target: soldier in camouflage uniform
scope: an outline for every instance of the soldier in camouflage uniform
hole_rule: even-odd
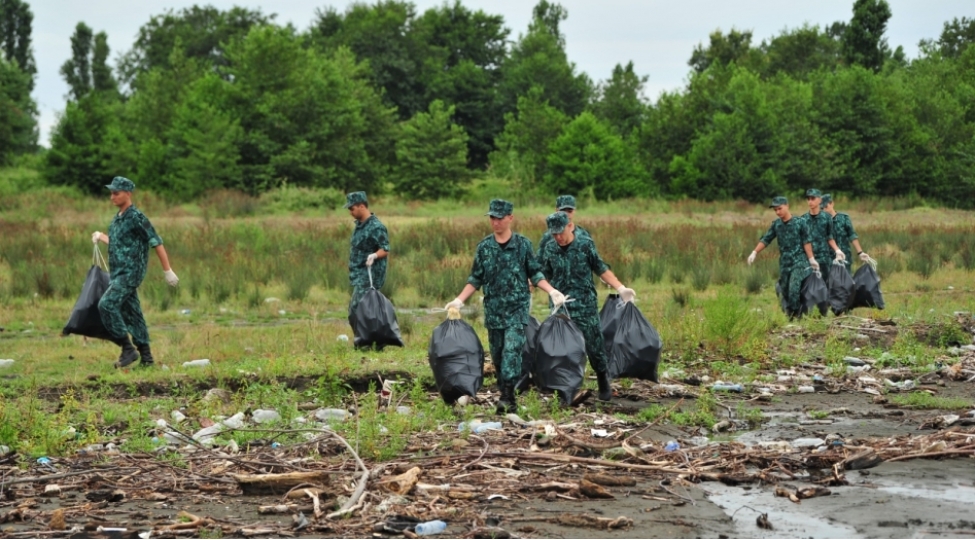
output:
[[[513,204],[505,200],[495,199],[490,202],[489,213],[493,234],[486,237],[478,244],[470,276],[462,292],[446,306],[448,310],[452,308],[460,309],[465,301],[479,288],[484,294],[485,325],[488,330],[489,346],[491,357],[497,369],[500,399],[497,405],[497,414],[516,412],[515,391],[516,379],[522,374],[522,353],[525,343],[525,327],[529,320],[530,297],[529,282],[547,292],[556,305],[563,304],[566,298],[546,281],[534,253],[531,240],[511,231]]]
[[[817,189],[810,189],[805,193],[810,211],[800,217],[807,222],[809,233],[809,239],[816,259],[820,266],[820,272],[824,281],[828,283],[829,269],[833,260],[844,261],[846,256],[838,249],[834,238],[832,217],[821,211],[821,192]]]
[[[108,244],[110,275],[110,285],[100,300],[98,306],[102,321],[113,340],[122,350],[115,368],[125,367],[140,359],[140,366],[151,366],[154,361],[149,343],[149,335],[137,292],[146,274],[150,247],[155,250],[163,267],[165,280],[171,286],[176,286],[179,280],[171,268],[163,242],[146,216],[132,204],[131,197],[136,185],[125,177],[115,177],[107,187],[111,192],[112,203],[119,209],[111,223],[107,235],[97,231],[92,234],[93,243],[102,242]]]
[[[598,296],[592,275],[596,274],[604,281],[617,290],[623,302],[635,301],[635,291],[624,286],[601,258],[591,237],[575,234],[576,226],[571,223],[567,214],[561,211],[549,215],[546,221],[552,241],[540,248],[538,257],[544,275],[548,277],[551,284],[573,301],[566,304],[569,315],[583,334],[589,361],[597,376],[599,392],[598,399],[604,401],[612,400],[612,392],[607,370],[603,336],[601,331],[598,307]]]
[[[356,222],[351,241],[349,261],[348,265],[350,282],[353,288],[348,313],[350,324],[352,324],[355,311],[362,297],[371,286],[380,290],[385,281],[389,249],[389,241],[387,229],[369,209],[366,193],[359,191],[347,194],[347,201],[344,206]],[[372,283],[370,284],[370,270],[371,269]],[[353,324],[353,332],[356,336],[356,330]]]
[[[786,198],[780,196],[772,199],[770,206],[775,212],[778,218],[771,225],[747,259],[748,265],[752,264],[759,253],[774,240],[778,238],[780,254],[780,270],[779,283],[781,294],[785,295],[787,308],[786,313],[791,319],[800,313],[800,293],[802,282],[810,273],[810,269],[819,271],[820,267],[813,253],[806,221],[792,216]]]
[[[564,213],[568,216],[569,220],[574,226],[574,235],[577,237],[591,237],[590,233],[580,225],[574,224],[573,220],[576,208],[576,200],[574,196],[570,195],[561,195],[557,197],[555,209]],[[553,240],[552,234],[546,230],[541,237],[539,244],[539,253],[549,243]]]
[[[850,245],[852,243],[856,249],[859,257],[863,262],[867,262],[872,258],[863,251],[858,240],[858,236],[854,229],[851,219],[847,214],[837,212],[834,207],[834,202],[830,194],[826,194],[822,196],[821,206],[824,212],[832,216],[833,224],[834,239],[837,245],[845,256],[844,264],[850,269],[852,260]]]

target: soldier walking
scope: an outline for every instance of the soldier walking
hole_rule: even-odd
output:
[[[781,196],[772,198],[770,208],[774,209],[777,219],[773,221],[769,229],[762,237],[747,259],[747,263],[751,265],[761,251],[777,238],[779,243],[780,257],[780,273],[778,282],[781,293],[786,298],[786,314],[792,319],[800,314],[800,293],[803,280],[810,274],[810,270],[820,270],[820,265],[814,256],[809,238],[808,226],[805,220],[791,216],[787,199]]]
[[[848,214],[837,212],[834,207],[834,202],[830,194],[826,194],[822,196],[821,205],[824,212],[832,217],[833,221],[833,231],[834,239],[836,244],[844,254],[844,263],[850,270],[852,259],[850,245],[852,243],[856,250],[859,258],[865,263],[869,261],[870,257],[862,249],[850,218]]]
[[[838,248],[834,238],[833,225],[833,220],[831,216],[821,211],[822,193],[817,189],[809,189],[806,193],[809,211],[801,217],[807,224],[809,231],[809,240],[812,245],[813,253],[820,267],[820,272],[824,281],[828,283],[829,269],[834,259],[841,262],[847,258]]]
[[[575,226],[574,235],[578,237],[591,237],[590,233],[580,225],[574,223],[574,217],[577,205],[575,196],[570,195],[559,195],[556,200],[556,204],[555,208],[556,212],[562,211],[568,216],[569,220]],[[549,243],[553,240],[551,233],[547,229],[541,237],[538,250],[541,251]]]
[[[347,194],[347,200],[344,208],[348,209],[355,222],[355,226],[351,239],[350,253],[348,265],[350,282],[353,289],[348,310],[348,316],[354,335],[358,335],[353,322],[355,311],[361,299],[371,286],[378,290],[384,285],[387,267],[387,257],[390,249],[387,229],[374,214],[370,211],[366,194],[363,190]],[[370,284],[370,268],[372,280]]]

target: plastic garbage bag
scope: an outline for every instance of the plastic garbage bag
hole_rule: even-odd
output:
[[[880,287],[880,278],[875,269],[871,264],[863,264],[854,274],[853,278],[856,288],[854,299],[851,309],[859,307],[871,307],[884,310],[885,304]]]
[[[609,294],[603,306],[600,311],[600,329],[604,339],[604,346],[607,356],[609,355],[611,344],[617,330],[620,316],[623,312],[619,308],[622,303],[618,294]]]
[[[474,396],[482,386],[485,355],[483,347],[474,329],[460,318],[445,321],[436,327],[432,333],[428,349],[428,358],[438,390],[446,403],[451,404],[463,395]]]
[[[525,328],[525,337],[526,341],[523,349],[522,360],[522,368],[521,375],[517,381],[515,387],[516,391],[520,393],[526,391],[532,384],[531,374],[536,350],[536,337],[540,324],[537,319],[533,317],[529,317],[529,321]]]
[[[608,342],[607,371],[610,378],[628,377],[659,382],[657,372],[662,346],[662,341],[657,331],[633,303],[624,303],[617,310],[621,312],[617,319],[618,326],[612,339]]]
[[[552,315],[540,325],[536,338],[536,349],[533,370],[533,381],[541,389],[556,392],[564,403],[569,403],[583,384],[586,359],[585,341],[582,333],[568,315],[559,313]]]
[[[380,349],[388,345],[400,347],[404,346],[393,306],[391,302],[377,289],[370,289],[363,296],[359,303],[353,316],[354,322],[353,326],[355,333],[354,344],[355,348],[366,348],[374,346]]]
[[[87,274],[81,293],[73,309],[69,320],[62,331],[63,335],[75,334],[100,339],[112,339],[103,323],[98,308],[99,301],[108,288],[110,281],[109,273],[105,269],[107,265],[97,245],[94,248],[93,263]]]
[[[817,308],[821,315],[825,316],[828,312],[829,306],[829,291],[825,282],[819,274],[814,272],[805,278],[801,286],[800,293],[800,316],[801,316]]]
[[[830,273],[828,286],[830,307],[835,315],[839,315],[849,310],[853,304],[856,287],[853,278],[850,273],[845,264],[833,264]]]

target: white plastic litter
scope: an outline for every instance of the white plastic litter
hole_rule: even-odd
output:
[[[0,368],[7,368],[12,366],[15,362],[13,359],[0,359]]]
[[[276,410],[271,410],[257,409],[252,412],[253,421],[259,424],[273,422],[281,420],[281,416]]]
[[[338,422],[345,421],[350,416],[348,411],[343,409],[323,408],[315,411],[314,416],[320,421],[328,423],[329,422]]]
[[[210,365],[210,359],[198,359],[186,362],[181,365],[184,367],[204,367]]]

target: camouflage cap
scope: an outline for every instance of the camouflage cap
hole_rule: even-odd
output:
[[[808,189],[806,192],[806,197],[822,197],[822,193],[820,190],[816,189]]]
[[[831,194],[827,193],[822,196],[820,205],[822,209],[829,205],[832,201],[832,197]]]
[[[557,212],[550,214],[546,219],[548,230],[551,234],[561,234],[566,228],[569,222],[568,216],[565,212],[557,211]]]
[[[366,194],[364,191],[359,191],[348,193],[346,197],[347,201],[343,208],[347,209],[357,204],[368,204]]]
[[[772,208],[788,204],[787,198],[783,196],[777,196],[772,198],[769,207]]]
[[[513,205],[511,202],[501,199],[494,199],[490,201],[489,210],[486,215],[497,218],[502,218],[512,214],[513,212]]]
[[[572,209],[572,210],[576,209],[576,200],[574,196],[570,195],[561,195],[557,197],[556,204],[556,209],[559,210]]]
[[[118,176],[112,179],[112,183],[106,186],[109,190],[114,191],[122,191],[131,192],[135,190],[135,186],[134,182],[126,178]]]

